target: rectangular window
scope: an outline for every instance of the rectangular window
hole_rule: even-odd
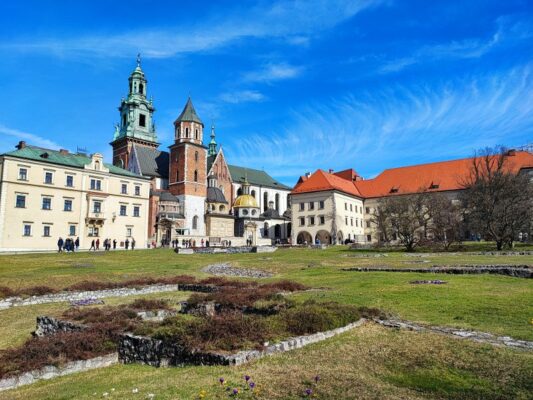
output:
[[[353,225],[353,218],[350,219],[351,225],[352,227]]]
[[[133,216],[136,217],[140,217],[140,207],[138,206],[134,206],[133,211]]]
[[[314,225],[315,224],[315,220],[314,216],[310,216],[312,217],[309,217],[309,223],[310,225]]]
[[[126,216],[127,214],[126,215],[127,210],[126,205],[120,205],[120,216]]]
[[[319,201],[319,209],[324,209],[325,205],[324,201]]]
[[[305,224],[305,218],[303,217],[301,217],[299,218],[300,226],[304,226]]]
[[[43,228],[43,235],[44,237],[48,237],[52,236],[50,234],[50,226],[46,225],[44,225]]]
[[[300,211],[304,211],[305,208],[305,204],[304,203],[300,203]]]
[[[370,214],[370,208],[368,207],[366,207],[366,213],[369,214]]]
[[[121,193],[123,194],[127,194],[127,184],[122,184],[121,187]]]
[[[348,217],[345,217],[345,225],[348,225]]]
[[[42,209],[45,210],[51,210],[51,198],[43,197],[42,200]]]
[[[18,179],[21,180],[26,181],[27,179],[27,169],[25,168],[20,168],[19,171],[19,175]]]
[[[69,235],[71,236],[75,236],[76,234],[76,226],[74,225],[70,225],[69,228]]]
[[[73,187],[73,176],[71,175],[67,175],[66,178],[66,186],[69,187]]]
[[[64,201],[64,211],[72,211],[72,200],[66,199]]]
[[[53,173],[51,172],[45,172],[45,178],[44,183],[48,184],[52,184],[53,182]]]
[[[346,212],[348,209],[348,205],[349,204],[345,203],[345,208]]]
[[[99,228],[97,227],[90,226],[88,229],[88,236],[93,237],[98,237],[99,235]]]
[[[366,221],[366,227],[369,228],[371,227],[371,222],[370,221]]]
[[[140,114],[139,117],[139,126],[142,127],[146,127],[146,115],[142,114]]]
[[[17,195],[16,198],[16,208],[25,208],[26,206],[25,202],[26,198],[26,196],[24,195]]]
[[[358,219],[356,217],[355,224],[356,222],[356,227],[359,227],[358,223]]]
[[[132,235],[132,228],[128,227],[127,229],[126,227],[126,235],[127,237],[131,237]]]
[[[325,223],[325,218],[324,216],[320,216],[319,219],[321,225],[324,225]]]
[[[101,207],[102,203],[99,201],[94,201],[93,204],[93,213],[100,213],[101,211]]]
[[[90,184],[90,189],[92,190],[96,190],[100,191],[101,189],[101,180],[95,179],[91,179]]]
[[[23,227],[23,235],[26,236],[31,236],[31,225],[29,224],[25,224]]]
[[[372,239],[371,235],[367,235],[367,242],[371,242],[372,240]]]
[[[353,211],[353,208],[351,203],[350,206],[350,211]]]
[[[140,196],[140,186],[135,186],[135,194],[136,196]]]
[[[314,210],[314,202],[309,202],[309,210]]]

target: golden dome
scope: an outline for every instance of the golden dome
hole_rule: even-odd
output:
[[[254,208],[259,208],[256,200],[253,196],[246,194],[244,194],[237,197],[233,205],[234,208],[247,208],[245,207]]]

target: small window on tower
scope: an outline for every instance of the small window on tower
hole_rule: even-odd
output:
[[[189,136],[189,128],[185,128],[185,138],[188,138]]]
[[[146,126],[146,116],[144,114],[140,114],[139,117],[139,126],[144,127]]]
[[[199,139],[198,130],[197,128],[195,131],[195,139],[198,140]]]
[[[140,94],[144,94],[144,85],[141,83],[139,86],[139,92]]]
[[[123,124],[121,125],[126,126],[127,118],[127,117],[124,113],[123,118]]]

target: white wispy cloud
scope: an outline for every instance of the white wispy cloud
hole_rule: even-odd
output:
[[[250,102],[260,102],[266,100],[266,96],[262,93],[256,90],[239,90],[232,92],[227,92],[220,95],[219,98],[224,102],[232,104],[236,104]]]
[[[318,168],[332,168],[336,169],[353,167],[365,174],[377,173],[385,166],[396,166],[427,161],[471,155],[475,149],[500,144],[515,145],[533,136],[533,75],[532,66],[528,65],[512,70],[475,77],[467,77],[433,87],[426,84],[383,88],[357,97],[349,95],[326,104],[315,104],[294,113],[286,129],[278,132],[256,132],[241,138],[230,146],[231,157],[243,165],[259,167],[268,166],[269,172],[288,183],[304,172]]]
[[[529,39],[533,37],[533,27],[531,21],[517,20],[509,16],[499,18],[496,22],[497,28],[495,32],[487,39],[473,38],[441,44],[427,45],[420,47],[407,56],[387,61],[379,68],[378,72],[383,73],[388,73],[400,71],[412,65],[427,62],[433,62],[445,59],[461,59],[478,58],[488,53],[499,46]]]
[[[97,34],[90,34],[69,38],[52,37],[43,39],[33,38],[13,38],[8,42],[4,40],[0,45],[0,49],[16,52],[45,53],[62,57],[77,56],[130,57],[140,51],[146,57],[160,58],[173,56],[184,53],[207,51],[224,46],[243,38],[285,38],[289,44],[298,45],[305,44],[309,37],[331,28],[352,17],[365,8],[380,4],[382,0],[297,0],[291,1],[261,2],[247,9],[221,10],[219,14],[207,16],[202,22],[193,24],[180,19],[180,26],[173,29],[165,29],[141,30],[117,33]]]
[[[0,123],[0,138],[3,138],[0,141],[0,149],[3,151],[14,150],[14,146],[21,140],[25,141],[29,144],[45,148],[55,149],[59,149],[61,146],[52,140],[46,138],[41,136],[16,129],[10,128]]]
[[[243,75],[243,80],[246,82],[270,82],[289,79],[297,77],[303,72],[304,68],[300,66],[296,66],[285,63],[270,63],[257,70],[248,72]]]

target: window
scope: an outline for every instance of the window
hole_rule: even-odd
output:
[[[42,200],[42,209],[45,210],[51,210],[51,198],[45,197],[43,197]]]
[[[266,221],[264,224],[263,231],[263,237],[269,237],[269,225]]]
[[[17,195],[16,198],[16,208],[25,208],[26,206],[25,202],[26,198],[26,196],[24,195]]]
[[[198,129],[195,129],[195,139],[198,140],[199,138]]]
[[[102,202],[100,201],[94,201],[93,204],[93,213],[100,213],[101,211]]]
[[[345,217],[345,225],[348,225],[348,217]]]
[[[370,212],[370,208],[368,207],[366,207],[366,213],[369,214]]]
[[[372,240],[372,239],[371,235],[367,235],[367,242],[371,242]]]
[[[140,186],[135,186],[134,192],[136,196],[140,196]]]
[[[305,219],[304,217],[300,217],[299,220],[300,226],[304,226],[305,224]]]
[[[19,171],[19,175],[18,179],[21,180],[26,181],[27,179],[27,169],[25,168],[20,168]]]
[[[43,228],[43,235],[44,237],[48,237],[52,236],[50,234],[50,226],[48,225],[44,225]]]
[[[196,169],[194,172],[194,182],[198,182],[198,172]]]
[[[350,221],[350,225],[353,226],[353,218],[351,218]]]
[[[275,198],[275,208],[279,213],[280,201],[280,197],[279,193],[276,193]]]
[[[69,235],[71,236],[75,236],[76,234],[76,226],[74,225],[70,225],[69,228]]]
[[[371,227],[371,222],[370,221],[366,221],[366,227],[369,228]]]
[[[319,209],[324,209],[325,205],[324,201],[322,200],[323,201],[319,201]]]
[[[127,117],[125,113],[123,116],[123,125],[125,128],[127,121]]]
[[[309,204],[308,209],[310,210],[314,210],[314,202],[309,202]]]
[[[353,211],[353,207],[351,203],[350,205],[350,211],[352,212]]]
[[[356,227],[360,226],[358,224],[358,222],[359,222],[357,218],[355,219]]]
[[[144,86],[141,82],[139,85],[139,92],[140,94],[144,94]]]
[[[195,158],[194,156],[196,163],[198,161],[199,155],[198,151],[195,152]]]
[[[139,114],[139,126],[142,127],[146,127],[146,116],[143,114]]]
[[[131,227],[127,227],[126,230],[126,235],[127,237],[131,237],[132,235],[132,229]]]
[[[69,175],[67,175],[66,178],[66,186],[69,187],[73,187],[73,176]]]
[[[252,197],[256,198],[256,192],[257,191],[253,190],[251,192]]]
[[[189,127],[185,128],[185,138],[188,138],[189,134],[189,128],[187,128]]]
[[[309,223],[310,225],[314,225],[315,223],[315,218],[316,217],[313,216],[309,217]]]
[[[348,210],[348,206],[346,202],[345,204],[345,210],[347,211]]]
[[[90,184],[90,189],[92,190],[96,190],[100,191],[101,189],[101,180],[95,179],[91,179]]]
[[[198,216],[194,216],[192,222],[192,229],[194,230],[198,229]]]
[[[123,194],[127,194],[127,184],[122,184],[121,187],[121,193]]]
[[[263,198],[263,210],[265,213],[268,209],[268,194],[269,193],[265,192]]]
[[[98,237],[99,235],[99,229],[98,227],[90,226],[88,229],[88,236],[91,237]]]
[[[120,205],[120,216],[126,216],[127,214],[127,209],[126,205]]]
[[[300,211],[304,211],[305,207],[305,204],[304,203],[300,203],[299,207],[300,209]]]
[[[138,206],[134,206],[133,211],[133,216],[136,217],[140,217],[140,207]]]
[[[24,224],[23,229],[23,235],[26,236],[31,236],[31,225],[29,224]]]
[[[51,172],[45,172],[45,179],[44,183],[48,184],[52,184],[53,182],[53,173]]]
[[[322,225],[326,224],[325,223],[325,218],[324,216],[320,216],[319,219],[319,223]]]
[[[68,199],[65,199],[64,202],[64,211],[72,211],[72,200]]]

